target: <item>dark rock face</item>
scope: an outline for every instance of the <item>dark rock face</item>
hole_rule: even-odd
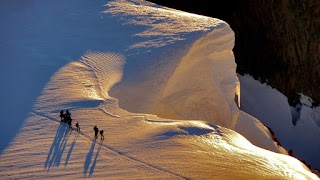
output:
[[[198,0],[147,0],[161,5],[185,11],[221,19],[227,22],[235,32],[235,43],[234,52],[237,65],[237,73],[242,74],[247,73],[277,89],[288,97],[291,105],[297,104],[299,98],[298,93],[302,93],[310,97],[315,101],[315,106],[320,104],[320,0],[264,0],[260,1],[252,0],[240,0],[236,1],[226,0],[222,1]]]

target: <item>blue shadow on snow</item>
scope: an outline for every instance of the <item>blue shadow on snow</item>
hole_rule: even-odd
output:
[[[66,124],[62,123],[64,124],[60,124],[57,131],[51,147],[48,153],[44,167],[48,170],[46,171],[50,171],[51,168],[54,167],[60,166],[61,159],[64,151],[66,147],[67,142],[70,135],[69,127]]]

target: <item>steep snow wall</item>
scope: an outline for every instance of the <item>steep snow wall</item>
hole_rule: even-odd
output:
[[[181,62],[175,70],[173,74],[168,80],[164,88],[161,96],[153,110],[154,113],[162,117],[177,119],[202,119],[226,127],[233,128],[236,123],[238,115],[238,109],[234,100],[235,96],[239,89],[239,82],[236,76],[236,66],[232,50],[234,43],[234,36],[233,32],[228,25],[222,25],[222,27],[215,29],[196,41],[189,50],[182,58]]]
[[[161,117],[175,119],[199,119],[229,128],[233,128],[237,122],[238,112],[237,104],[240,100],[235,101],[235,97],[240,97],[240,85],[236,73],[236,66],[232,50],[234,43],[234,34],[228,24],[220,22],[220,24],[207,33],[203,33],[202,37],[196,35],[193,41],[186,41],[184,45],[180,42],[173,45],[175,53],[159,53],[161,58],[154,60],[150,60],[147,67],[140,67],[138,73],[130,63],[135,60],[129,60],[124,73],[127,78],[125,78],[111,90],[110,95],[118,99],[120,107],[133,112],[150,113],[155,114]]]

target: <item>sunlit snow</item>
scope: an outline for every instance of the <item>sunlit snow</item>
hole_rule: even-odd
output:
[[[35,1],[28,3],[14,1],[0,3],[6,10],[1,12],[1,23],[7,28],[0,30],[1,38],[5,40],[1,45],[1,65],[4,69],[1,79],[4,83],[11,79],[15,85],[10,84],[1,94],[1,106],[14,115],[5,114],[1,124],[11,128],[16,127],[15,131],[5,132],[1,136],[7,135],[13,138],[6,141],[1,140],[0,179],[76,179],[89,177],[96,179],[297,179],[319,179],[306,166],[297,159],[287,155],[287,151],[273,141],[270,132],[258,119],[240,109],[240,83],[236,73],[236,66],[232,50],[234,45],[234,33],[225,21],[166,8],[138,0],[100,1],[96,0],[46,1]],[[60,122],[59,111],[68,109],[71,113],[74,123],[79,122],[81,129],[80,134],[74,130],[70,131],[67,124]],[[105,140],[94,139],[94,125],[105,132]]]

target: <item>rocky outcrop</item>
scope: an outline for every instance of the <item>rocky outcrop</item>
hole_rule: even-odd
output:
[[[249,0],[242,0],[236,1],[226,0],[222,2],[213,2],[209,0],[187,0],[148,0],[158,4],[194,13],[221,19],[229,23],[235,34],[235,43],[234,54],[236,58],[237,68],[237,73],[242,74],[248,73],[262,82],[265,82],[278,90],[288,97],[291,105],[296,104],[299,97],[298,93],[302,93],[312,98],[316,105],[320,104],[320,14],[320,1],[316,0],[283,0],[275,1],[265,0],[261,1]]]

